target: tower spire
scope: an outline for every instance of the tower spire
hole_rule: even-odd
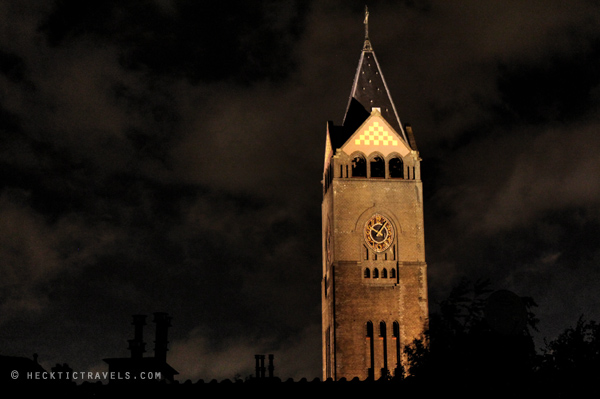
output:
[[[382,115],[385,119],[402,138],[405,142],[409,143],[405,130],[396,111],[394,103],[392,99],[370,41],[369,34],[369,14],[368,7],[365,5],[365,16],[364,20],[365,30],[365,38],[364,45],[362,50],[343,122],[343,126],[347,129],[348,133],[352,134],[364,121],[370,115],[373,108],[379,108]],[[413,145],[412,141],[409,145]]]

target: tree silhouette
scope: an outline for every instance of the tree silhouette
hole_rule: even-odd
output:
[[[439,303],[439,311],[431,313],[429,330],[423,340],[417,340],[404,349],[407,357],[409,378],[445,380],[471,379],[480,380],[515,378],[531,371],[535,354],[531,332],[536,329],[538,321],[532,310],[536,305],[532,298],[521,296],[520,301],[527,314],[522,328],[508,334],[494,330],[486,318],[486,305],[493,291],[488,280],[471,281],[464,279],[452,290],[447,298]]]
[[[586,321],[583,316],[580,316],[575,327],[569,327],[564,331],[555,339],[551,341],[545,341],[545,347],[541,356],[540,368],[543,371],[558,373],[565,377],[570,377],[575,375],[584,376],[591,374],[597,374],[600,370],[600,325],[594,321]]]

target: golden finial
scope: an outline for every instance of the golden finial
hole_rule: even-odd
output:
[[[367,40],[369,39],[368,28],[368,19],[369,17],[368,6],[365,6],[365,17],[364,21],[365,27],[365,40]]]
[[[365,17],[364,21],[365,29],[365,40],[363,48],[363,50],[371,51],[372,49],[369,38],[368,25],[369,12],[367,6],[365,6]]]

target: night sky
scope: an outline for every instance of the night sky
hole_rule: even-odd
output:
[[[128,356],[127,340],[133,338],[131,315],[167,311],[172,317],[168,362],[181,373],[178,380],[245,377],[254,372],[254,354],[275,354],[275,373],[282,378],[320,378],[321,183],[327,120],[341,125],[364,39],[364,3],[339,0],[304,1],[76,0],[67,1],[2,0],[0,12],[0,354],[31,357],[35,352],[46,369],[66,362],[76,371],[106,371],[103,358]],[[493,289],[508,289],[537,301],[538,344],[575,324],[580,315],[600,321],[600,3],[583,0],[489,1],[369,1],[369,35],[402,122],[412,126],[422,159],[426,248],[431,312],[461,279],[489,279]],[[150,317],[144,334],[151,357],[155,330]]]

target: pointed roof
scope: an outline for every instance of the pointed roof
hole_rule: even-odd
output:
[[[381,114],[397,133],[408,143],[407,137],[397,112],[393,101],[369,38],[368,27],[368,11],[366,8],[364,21],[365,27],[365,39],[354,80],[343,123],[344,128],[353,131],[359,127],[371,113],[372,109],[376,107],[380,109]]]

